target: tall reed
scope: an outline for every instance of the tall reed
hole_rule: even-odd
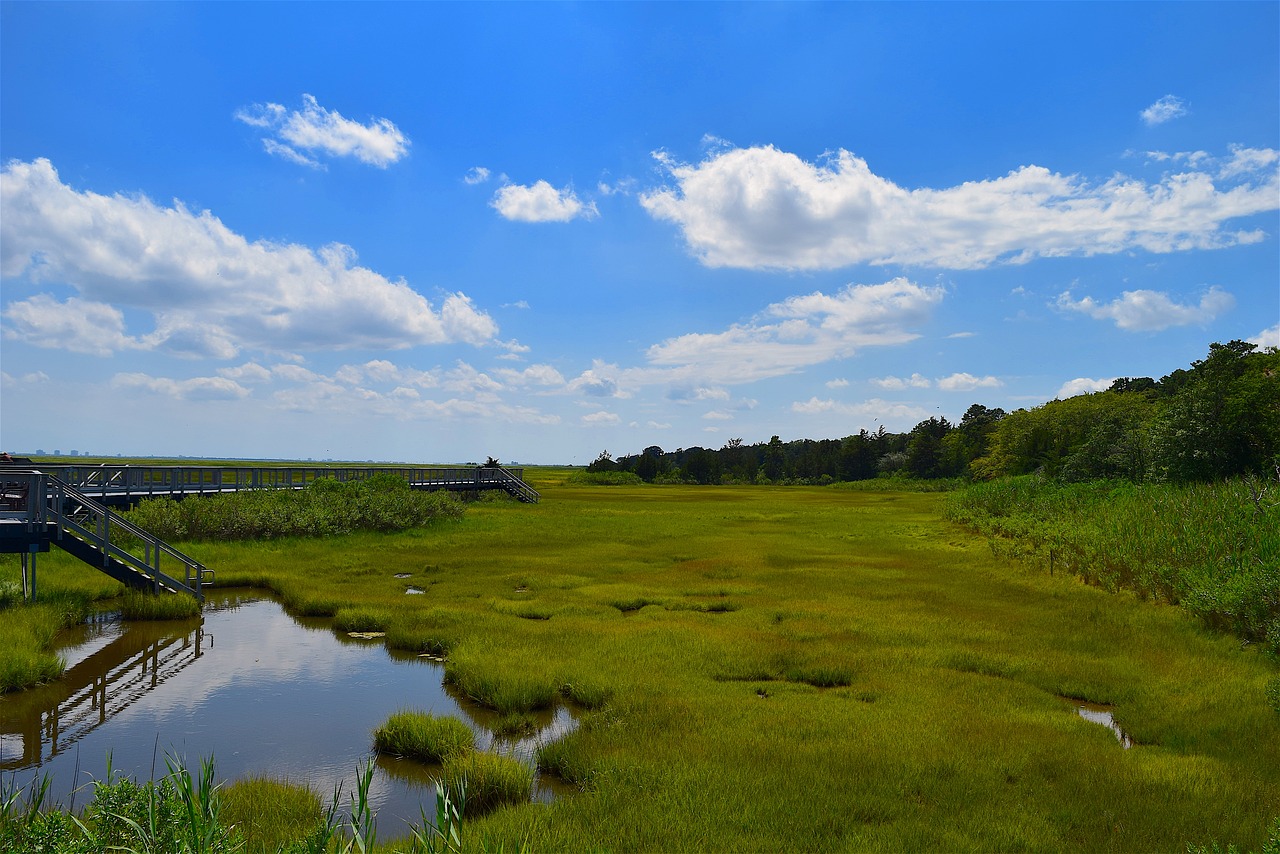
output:
[[[1213,484],[1134,484],[1111,482],[1063,485],[1029,476],[975,485],[950,497],[946,516],[989,536],[993,549],[1027,559],[1050,570],[1070,572],[1108,589],[1130,588],[1145,597],[1179,604],[1212,626],[1280,651],[1280,486],[1249,477]]]

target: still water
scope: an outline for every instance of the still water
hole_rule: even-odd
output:
[[[461,718],[477,733],[477,746],[532,761],[538,745],[568,733],[576,723],[566,708],[542,715],[538,734],[518,741],[496,741],[486,726],[493,714],[453,695],[442,684],[443,666],[427,659],[389,652],[379,641],[357,640],[335,633],[324,620],[294,619],[262,591],[210,591],[202,617],[189,621],[145,623],[103,619],[68,632],[58,643],[68,665],[64,678],[41,688],[0,697],[0,770],[6,783],[22,785],[47,772],[52,778],[50,798],[78,810],[93,798],[89,781],[106,777],[108,756],[113,770],[142,780],[165,775],[165,754],[182,758],[195,773],[203,759],[213,756],[219,780],[263,775],[309,785],[327,803],[335,785],[342,782],[344,808],[360,765],[372,758],[372,731],[394,712],[408,708]],[[407,823],[419,821],[419,806],[434,814],[434,769],[408,760],[378,757],[370,794],[384,837],[403,835]],[[547,801],[556,794],[551,779],[538,779],[535,797]]]

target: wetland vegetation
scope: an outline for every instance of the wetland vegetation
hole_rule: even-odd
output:
[[[1092,585],[991,548],[987,537],[944,517],[949,494],[792,486],[721,487],[574,484],[569,470],[528,470],[544,500],[537,505],[482,501],[458,517],[399,532],[182,544],[225,584],[270,587],[293,613],[351,617],[353,625],[377,625],[391,647],[446,656],[446,677],[461,693],[511,718],[566,698],[581,706],[579,727],[538,751],[539,768],[573,784],[578,792],[548,804],[525,802],[465,818],[460,839],[466,848],[553,850],[1185,850],[1187,845],[1263,847],[1280,798],[1280,717],[1267,698],[1277,667],[1265,646],[1215,631],[1180,608]],[[52,554],[40,564],[46,591],[89,599],[116,595],[113,581]],[[1076,714],[1083,701],[1104,705],[1135,745],[1126,751],[1111,731]],[[29,608],[13,605],[1,612],[6,645]],[[275,850],[281,839],[253,832],[249,850]],[[407,850],[413,839],[380,848]]]
[[[671,850],[1280,851],[1280,481],[1280,352],[1234,341],[1164,379],[1118,379],[1110,390],[1008,414],[974,404],[959,425],[931,418],[907,434],[863,433],[840,440],[646,451],[615,460],[606,452],[585,470],[526,469],[544,499],[538,506],[482,500],[467,507],[443,496],[416,496],[399,484],[317,482],[299,494],[146,502],[134,516],[216,571],[219,585],[270,588],[296,617],[330,617],[334,632],[374,633],[390,649],[442,659],[449,689],[493,714],[491,733],[528,734],[538,711],[571,702],[579,721],[535,752],[536,769],[572,785],[574,794],[545,803],[530,802],[531,766],[475,747],[465,726],[412,710],[412,697],[369,736],[376,751],[429,763],[439,781],[435,830],[425,816],[407,839],[378,846],[366,764],[347,814],[299,781],[246,778],[225,785],[227,839],[256,850]],[[15,593],[16,561],[0,565],[0,691],[54,678],[62,667],[50,646],[56,632],[108,601],[140,618],[181,617],[119,593],[119,585],[58,554],[41,561],[45,601],[26,606]],[[199,804],[204,791],[172,768],[169,782],[139,785]],[[31,825],[31,802],[8,790],[3,805],[7,829]],[[45,821],[71,828],[73,819],[55,809]],[[121,799],[110,779],[98,791]]]

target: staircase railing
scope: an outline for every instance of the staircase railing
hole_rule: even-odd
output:
[[[530,486],[520,477],[503,467],[484,469],[484,471],[493,471],[502,473],[500,479],[505,489],[520,500],[529,503],[537,503],[540,499],[540,494]]]
[[[69,536],[91,547],[99,568],[116,577],[112,561],[142,578],[130,578],[130,586],[149,586],[155,592],[162,590],[189,593],[203,603],[203,588],[213,573],[201,564],[53,475],[38,471],[22,472],[5,471],[3,475],[5,483],[5,506],[0,515],[6,523],[21,523],[33,535],[47,531],[51,542],[70,551],[62,541]],[[179,573],[170,573],[162,569],[162,557],[178,565]],[[142,552],[140,556],[129,549]]]

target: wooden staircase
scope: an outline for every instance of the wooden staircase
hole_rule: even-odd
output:
[[[132,589],[151,592],[187,593],[203,603],[203,588],[211,583],[213,573],[204,566],[53,475],[40,471],[7,469],[0,474],[0,552],[23,554],[24,595],[35,596],[35,555],[56,546]]]

